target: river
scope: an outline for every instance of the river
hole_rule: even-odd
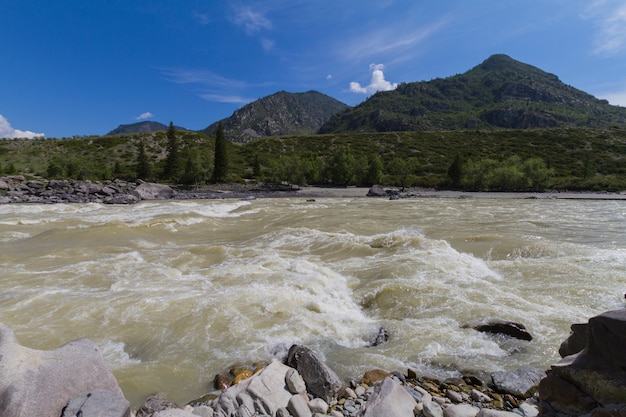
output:
[[[322,354],[333,369],[344,379],[357,378],[370,368],[405,371],[407,367],[439,377],[456,375],[457,370],[496,371],[530,365],[545,368],[558,359],[558,345],[568,336],[570,324],[624,305],[623,295],[626,290],[626,206],[624,201],[591,201],[448,198],[399,200],[356,198],[323,198],[308,202],[304,197],[254,200],[200,200],[145,202],[124,207],[94,204],[0,205],[0,320],[12,327],[23,346],[47,350],[84,336],[98,343],[128,399],[136,406],[148,395],[157,391],[182,404],[211,390],[213,376],[235,364],[247,364],[282,355],[293,342],[305,344]],[[511,320],[525,325],[534,338],[530,343],[476,332],[470,327],[493,319]],[[377,347],[367,347],[381,326],[389,331],[390,341]]]

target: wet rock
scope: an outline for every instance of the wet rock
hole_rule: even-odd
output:
[[[368,197],[387,197],[387,193],[381,185],[373,185],[369,190],[367,194]]]
[[[13,332],[7,325],[0,323],[0,414],[4,417],[59,417],[70,400],[87,392],[99,390],[108,391],[118,395],[123,395],[113,375],[106,364],[98,347],[88,339],[75,340],[53,350],[47,351],[30,349],[19,344]]]
[[[443,417],[443,410],[440,404],[435,401],[431,401],[423,404],[423,413],[425,417]]]
[[[293,345],[289,350],[287,358],[287,365],[295,369],[299,372],[306,384],[308,391],[317,397],[321,398],[330,403],[336,399],[343,385],[337,374],[324,363],[318,354],[306,347],[299,345]]]
[[[377,382],[382,381],[383,379],[391,377],[392,375],[391,373],[383,370],[377,369],[373,369],[375,370],[370,370],[365,372],[361,380],[361,382],[369,386],[373,386]]]
[[[578,323],[571,325],[571,332],[569,337],[560,345],[559,349],[559,353],[561,357],[563,357],[578,353],[585,347],[587,339],[587,323],[582,324]]]
[[[214,383],[213,381],[214,388],[223,391],[227,389],[232,383],[231,379],[227,376],[222,374],[217,374],[214,378]]]
[[[418,403],[405,391],[400,383],[390,378],[385,378],[381,383],[376,385],[371,395],[365,405],[363,406],[361,416],[366,417],[413,417],[415,408]]]
[[[370,346],[373,347],[378,346],[385,343],[389,341],[389,335],[388,331],[384,328],[380,327],[377,333],[370,343]]]
[[[539,369],[531,368],[520,368],[520,369],[509,371],[494,372],[491,376],[494,384],[499,392],[512,394],[518,397],[526,398],[532,395],[538,388],[538,384],[545,375],[545,372]]]
[[[517,339],[529,341],[533,339],[529,332],[527,331],[525,326],[522,324],[506,321],[495,321],[487,324],[479,325],[474,327],[475,330],[482,332],[506,335]]]
[[[519,414],[512,412],[502,410],[498,410],[482,408],[475,417],[519,417]]]
[[[107,391],[97,390],[92,392],[73,398],[64,409],[62,417],[99,417],[103,416],[110,417],[130,417],[130,402],[121,395]]]
[[[328,410],[329,406],[328,405],[325,401],[320,398],[316,398],[311,400],[310,400],[308,405],[312,413],[316,413],[325,414]]]

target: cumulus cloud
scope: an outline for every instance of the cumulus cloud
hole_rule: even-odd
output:
[[[0,114],[0,138],[6,138],[10,139],[19,138],[24,138],[29,139],[45,137],[44,133],[36,133],[29,131],[23,131],[15,129],[11,126],[7,119]]]
[[[145,112],[136,117],[136,120],[145,120],[154,117],[154,115],[150,112]]]
[[[372,94],[378,91],[388,91],[396,89],[398,85],[397,83],[392,83],[386,80],[383,72],[384,68],[384,64],[371,64],[369,67],[371,74],[371,80],[369,85],[363,86],[358,82],[350,82],[350,91],[355,93],[368,94]]]
[[[626,5],[622,1],[610,0],[597,0],[592,2],[583,14],[582,18],[592,21],[597,31],[594,44],[594,53],[598,55],[611,56],[626,50]]]

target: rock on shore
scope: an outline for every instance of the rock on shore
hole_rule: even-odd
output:
[[[158,200],[174,198],[175,193],[168,185],[148,183],[142,181],[130,182],[119,180],[99,182],[70,180],[34,180],[19,176],[10,176],[0,177],[0,204],[13,203],[85,203],[132,204],[144,200]]]

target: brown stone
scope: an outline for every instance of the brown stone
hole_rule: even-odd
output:
[[[370,370],[364,373],[363,378],[362,376],[361,382],[369,386],[373,385],[377,382],[384,380],[384,379],[393,376],[390,372],[378,369],[373,369],[375,370]]]

